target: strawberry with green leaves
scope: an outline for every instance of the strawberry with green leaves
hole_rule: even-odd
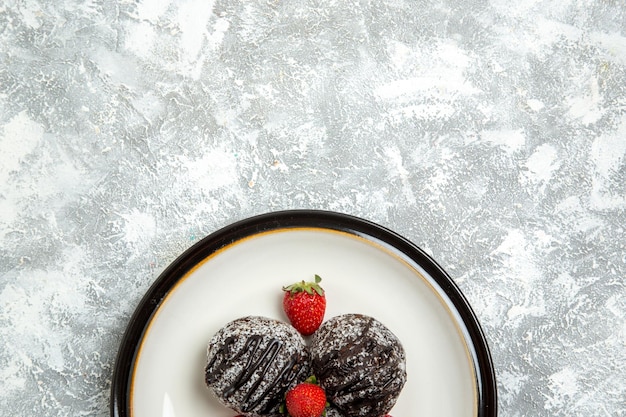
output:
[[[287,392],[285,399],[285,407],[290,417],[320,417],[325,415],[325,410],[328,404],[326,401],[326,396],[324,391],[320,386],[315,383],[315,378],[311,377],[306,381],[297,385]]]
[[[314,333],[319,327],[323,321],[326,307],[326,299],[324,290],[319,284],[322,278],[318,275],[315,275],[315,282],[307,282],[303,281],[284,287],[283,308],[292,325],[304,336],[308,336]]]

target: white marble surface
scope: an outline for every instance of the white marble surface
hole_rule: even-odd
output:
[[[164,268],[195,241],[221,227],[251,215],[287,208],[319,208],[354,214],[388,226],[427,250],[452,276],[472,303],[490,342],[498,378],[500,416],[626,416],[626,4],[621,0],[499,0],[269,1],[207,0],[79,1],[5,0],[0,7],[0,416],[107,416],[110,380],[120,338],[139,299]]]

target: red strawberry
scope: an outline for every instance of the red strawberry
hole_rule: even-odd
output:
[[[307,336],[312,334],[318,329],[322,322],[324,317],[326,305],[326,300],[324,291],[319,284],[321,281],[320,275],[315,275],[315,282],[307,282],[303,281],[284,287],[283,308],[292,325],[303,335]]]
[[[324,390],[319,385],[308,382],[304,382],[299,384],[288,392],[286,395],[286,407],[288,412],[291,417],[319,417],[323,415],[325,408],[327,404]]]

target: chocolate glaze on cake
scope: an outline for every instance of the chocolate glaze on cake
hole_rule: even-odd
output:
[[[342,413],[337,410],[333,405],[329,405],[326,409],[326,413],[325,417],[345,417]]]
[[[239,413],[249,416],[259,416],[278,415],[280,403],[288,390],[311,375],[311,365],[309,353],[302,336],[291,326],[283,322],[263,317],[250,316],[232,321],[219,330],[210,340],[207,350],[207,365],[205,369],[205,382],[221,403]]]
[[[372,317],[355,314],[348,314],[331,318],[322,325],[313,336],[311,348],[313,371],[321,385],[325,390],[328,399],[341,415],[348,417],[380,417],[388,413],[394,405],[406,381],[406,373],[405,352],[400,342],[394,334],[381,323]]]

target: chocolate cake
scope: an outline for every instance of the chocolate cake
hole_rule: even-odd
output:
[[[232,321],[219,330],[210,340],[207,350],[207,365],[205,369],[205,382],[221,403],[239,413],[248,416],[270,416],[279,414],[279,406],[288,390],[311,375],[311,365],[309,353],[302,336],[291,326],[283,322],[263,317],[250,316]]]
[[[324,323],[313,336],[311,348],[313,371],[321,385],[325,390],[327,398],[340,414],[346,417],[378,417],[387,414],[394,405],[406,381],[405,352],[398,338],[387,328],[374,318],[357,314],[348,314],[331,318]]]
[[[325,417],[345,417],[342,413],[337,410],[334,406],[330,405],[326,408],[326,412]]]

